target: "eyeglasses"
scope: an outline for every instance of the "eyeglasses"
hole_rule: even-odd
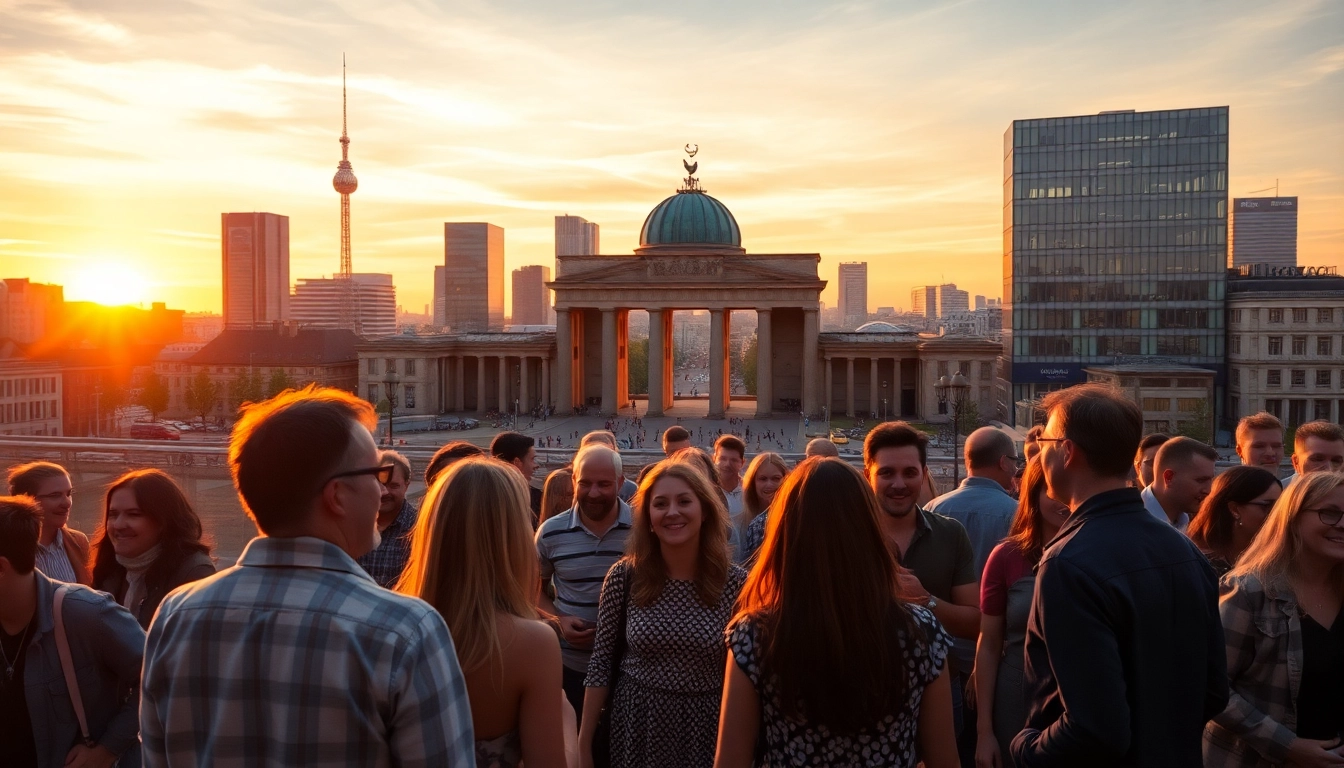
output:
[[[1328,526],[1334,526],[1340,523],[1341,519],[1344,519],[1344,511],[1336,509],[1305,509],[1304,512],[1315,512],[1318,516],[1322,524]]]
[[[376,477],[379,483],[386,485],[391,481],[395,469],[395,465],[388,464],[369,468],[347,471],[335,474],[330,477],[327,482],[341,478],[368,475],[372,475]]]
[[[1065,437],[1054,438],[1050,437],[1037,437],[1036,442],[1040,443],[1044,443],[1063,442],[1069,439]]]

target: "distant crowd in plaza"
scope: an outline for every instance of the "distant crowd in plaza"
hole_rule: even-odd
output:
[[[401,454],[375,445],[373,407],[345,391],[311,387],[245,406],[228,445],[232,481],[257,534],[234,564],[216,563],[199,518],[174,480],[157,469],[132,470],[108,485],[94,537],[68,527],[74,485],[64,467],[40,460],[11,468],[0,510],[0,761],[5,768],[177,766],[481,766],[485,768],[744,768],[748,766],[919,766],[930,768],[1344,766],[1344,429],[1318,420],[1288,434],[1269,413],[1243,418],[1234,435],[1241,465],[1219,472],[1214,449],[1190,438],[1143,433],[1142,412],[1120,392],[1088,383],[1049,394],[1020,451],[1010,432],[985,426],[965,440],[966,480],[940,496],[927,466],[927,435],[906,422],[881,422],[865,436],[861,470],[840,459],[830,439],[815,439],[795,466],[773,451],[748,453],[750,435],[719,434],[708,451],[681,425],[659,435],[665,458],[632,472],[607,429],[582,435],[571,465],[550,472],[536,489],[537,439],[504,431],[488,447],[449,442],[422,469],[426,490],[420,505],[407,498],[417,468]],[[1293,474],[1280,477],[1288,437]]]

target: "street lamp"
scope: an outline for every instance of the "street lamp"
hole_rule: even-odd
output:
[[[393,439],[394,433],[394,416],[397,399],[396,388],[398,381],[398,377],[394,369],[390,366],[383,380],[387,388],[388,414],[389,421],[387,438],[389,447],[394,445]]]
[[[883,420],[886,421],[889,417],[887,393],[888,383],[885,379],[882,383],[883,397],[882,401],[883,405]]]
[[[954,488],[959,485],[959,458],[958,453],[959,421],[966,403],[970,388],[969,382],[959,370],[950,377],[945,375],[940,377],[935,387],[939,404],[951,413],[952,419],[953,443],[952,452],[954,475]]]

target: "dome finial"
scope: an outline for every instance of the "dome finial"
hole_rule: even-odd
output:
[[[684,146],[684,151],[689,155],[688,159],[683,159],[683,165],[688,175],[683,181],[683,186],[676,191],[679,193],[705,193],[705,190],[699,186],[699,181],[694,175],[698,169],[698,161],[692,162],[689,158],[694,158],[699,150],[698,144],[691,144],[689,143]]]

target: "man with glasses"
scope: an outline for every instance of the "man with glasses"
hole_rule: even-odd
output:
[[[1011,742],[1017,766],[1202,766],[1201,738],[1206,722],[1224,709],[1228,699],[1228,682],[1216,576],[1205,558],[1185,536],[1147,511],[1138,490],[1129,486],[1129,472],[1142,435],[1143,412],[1119,391],[1094,383],[1049,393],[1041,404],[1049,416],[1039,440],[1048,496],[1070,507],[1071,515],[1041,556],[1025,644],[1025,686],[1030,703],[1026,727]]]
[[[401,454],[391,449],[380,452],[380,463],[393,466],[393,471],[389,479],[383,482],[384,492],[380,500],[377,522],[380,539],[378,546],[357,559],[358,564],[381,586],[390,589],[399,579],[408,560],[412,541],[412,533],[418,518],[418,507],[406,499],[411,472],[411,463]]]
[[[64,468],[51,462],[37,461],[13,467],[8,474],[9,494],[32,496],[40,505],[43,511],[43,519],[36,562],[36,568],[49,578],[58,581],[92,585],[91,573],[88,567],[90,544],[87,535],[68,526],[74,492],[70,477]]]
[[[1144,436],[1141,440],[1134,461],[1134,475],[1136,486],[1141,490],[1146,489],[1153,485],[1155,476],[1156,457],[1161,446],[1170,440],[1171,436],[1161,433],[1155,433]]]
[[[142,690],[141,727],[145,765],[469,766],[475,764],[472,720],[463,677],[444,619],[426,602],[381,589],[354,560],[379,545],[378,510],[395,465],[382,463],[371,432],[377,421],[370,404],[344,391],[312,386],[245,407],[230,440],[229,465],[243,506],[262,534],[248,544],[236,566],[172,592],[163,602],[148,632]]]

